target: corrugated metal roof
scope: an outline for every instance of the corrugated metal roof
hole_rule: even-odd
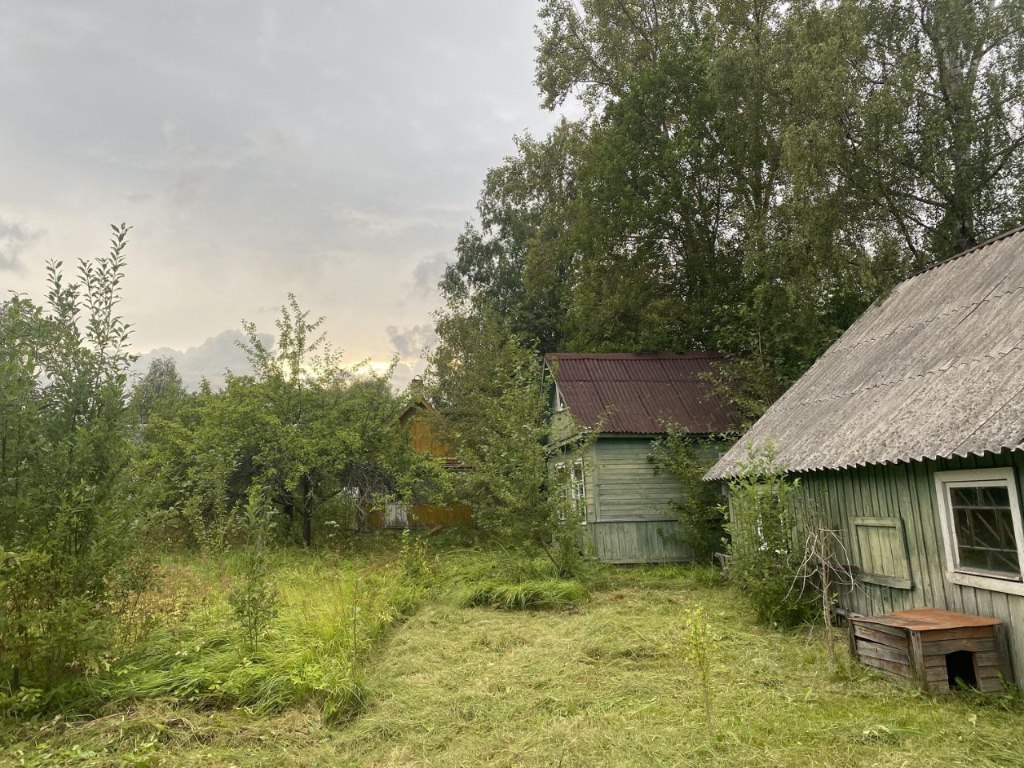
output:
[[[724,432],[736,428],[738,421],[735,413],[724,399],[714,393],[713,374],[724,358],[716,353],[669,354],[597,354],[553,353],[545,357],[568,409],[578,423],[588,427],[600,425],[602,432],[624,434],[664,434],[666,422],[672,422],[691,432],[703,434]]]
[[[761,446],[769,439],[775,444],[778,463],[795,472],[988,453],[1024,447],[1024,231],[1015,230],[918,273],[896,287],[889,296],[874,305],[774,404],[739,442],[708,473],[709,480],[736,475],[750,445]]]

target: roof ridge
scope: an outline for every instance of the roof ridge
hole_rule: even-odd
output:
[[[1024,224],[1014,228],[998,234],[982,242],[968,248],[949,257],[937,259],[913,272],[902,282],[905,282],[920,275],[949,263],[960,259],[977,251],[992,245],[1022,232],[1024,232]]]

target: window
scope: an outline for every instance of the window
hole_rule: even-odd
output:
[[[554,466],[556,471],[562,476],[564,482],[565,496],[571,500],[577,509],[583,510],[586,505],[586,489],[583,458],[577,458],[568,467],[564,461],[557,462]]]
[[[937,472],[935,477],[949,577],[955,583],[1013,593],[1024,594],[1021,565],[1024,561],[1024,531],[1014,473],[1011,468]]]
[[[578,458],[572,463],[570,474],[570,485],[571,497],[575,505],[581,509],[585,507],[586,503],[586,492],[584,471],[584,467],[582,458]]]
[[[566,405],[564,400],[558,387],[556,383],[554,390],[555,410],[557,413],[566,410]]]

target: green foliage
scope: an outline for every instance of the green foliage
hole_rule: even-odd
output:
[[[467,227],[440,287],[450,306],[468,318],[497,313],[516,337],[541,351],[681,351],[716,349],[730,356],[730,372],[722,381],[745,417],[756,418],[873,301],[913,270],[1022,222],[1021,183],[1024,159],[1024,40],[1018,2],[844,0],[834,3],[677,0],[545,0],[541,3],[535,80],[546,108],[579,98],[586,116],[558,124],[546,138],[519,137],[514,155],[488,172],[478,205],[479,223]]]
[[[587,599],[587,590],[580,582],[561,578],[513,582],[499,581],[484,581],[466,587],[457,595],[456,602],[462,607],[483,606],[507,610],[555,610],[575,607]]]
[[[249,340],[244,345],[254,372],[247,376],[229,375],[223,392],[204,390],[187,397],[169,416],[152,418],[146,427],[138,454],[139,473],[148,479],[145,500],[160,515],[167,533],[180,529],[188,543],[215,550],[245,540],[244,508],[250,492],[259,488],[280,517],[279,535],[311,547],[317,534],[329,525],[336,531],[351,531],[354,525],[365,526],[371,509],[388,495],[409,499],[429,472],[422,467],[429,460],[414,453],[396,419],[402,404],[390,390],[390,372],[378,374],[364,368],[348,369],[317,333],[323,318],[313,321],[292,295],[277,321],[277,342],[269,347],[252,323],[243,323]]]
[[[694,436],[671,425],[666,436],[652,444],[652,458],[659,470],[668,472],[679,481],[682,491],[682,501],[672,503],[672,509],[682,524],[684,541],[693,549],[695,559],[709,562],[712,555],[722,549],[725,532],[725,518],[721,503],[721,495],[718,486],[704,481],[703,476],[715,461],[721,448],[727,442],[725,437]]]
[[[130,327],[117,313],[124,268],[128,226],[114,226],[110,253],[94,262],[79,261],[77,282],[66,282],[61,262],[49,263],[46,310],[17,295],[0,304],[0,656],[0,688],[22,708],[29,699],[20,690],[31,687],[41,692],[35,700],[44,705],[68,682],[98,671],[115,648],[114,618],[147,584],[144,567],[131,574],[120,565],[129,559],[129,549],[146,523],[129,508],[129,433],[125,404],[126,373],[132,359],[126,350]]]
[[[703,604],[697,603],[684,613],[684,654],[687,661],[696,672],[700,687],[704,708],[706,725],[710,728],[714,727],[713,704],[713,689],[712,670],[718,639],[709,624],[707,612]]]
[[[806,522],[800,513],[796,497],[799,481],[791,478],[775,463],[774,446],[769,444],[760,450],[750,448],[747,462],[742,463],[740,474],[729,482],[730,520],[726,527],[730,537],[729,577],[742,586],[752,603],[759,621],[768,626],[793,627],[814,619],[817,614],[817,601],[812,589],[807,589],[800,579],[804,556],[802,534]]]
[[[108,706],[168,698],[200,709],[241,707],[265,714],[299,706],[315,707],[327,722],[342,722],[361,712],[367,704],[366,662],[382,637],[417,608],[428,594],[421,584],[406,577],[399,560],[383,564],[364,562],[357,568],[346,561],[326,560],[307,554],[263,550],[259,566],[264,584],[274,583],[272,601],[260,601],[260,609],[271,607],[276,615],[258,614],[273,621],[258,628],[258,653],[239,654],[237,592],[220,593],[226,576],[241,571],[244,579],[253,560],[251,550],[231,553],[225,561],[208,563],[199,575],[205,588],[217,588],[204,602],[166,620],[108,674],[95,681],[91,692],[94,699]]]
[[[436,431],[454,451],[464,469],[451,478],[455,497],[472,507],[475,523],[485,537],[508,543],[535,543],[550,540],[552,519],[555,514],[553,498],[548,487],[547,464],[544,443],[547,432],[547,397],[539,361],[532,351],[508,333],[505,322],[492,313],[482,318],[466,317],[452,313],[438,318],[439,342],[431,358],[428,374],[435,403]]]
[[[244,512],[252,541],[242,555],[242,583],[228,595],[228,601],[241,628],[250,654],[254,657],[259,653],[259,642],[278,613],[279,594],[269,580],[265,547],[268,525],[267,518],[268,508],[258,491],[253,491]]]
[[[155,418],[172,419],[187,397],[187,392],[173,360],[170,356],[153,359],[144,377],[135,386],[132,391],[130,405],[136,420],[143,426]]]

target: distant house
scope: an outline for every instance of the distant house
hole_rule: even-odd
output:
[[[669,505],[682,499],[682,488],[674,478],[657,470],[651,459],[651,441],[664,436],[670,423],[697,435],[719,435],[737,428],[737,417],[723,399],[715,394],[712,377],[723,358],[713,353],[675,354],[587,354],[561,353],[547,355],[544,361],[553,378],[551,432],[549,466],[565,475],[570,494],[585,509],[585,527],[597,559],[614,563],[644,563],[692,560],[692,552]],[[581,456],[572,449],[584,432],[597,428],[600,434]]]
[[[451,472],[461,471],[462,466],[452,455],[450,447],[435,434],[433,423],[428,414],[434,409],[421,393],[422,385],[419,379],[414,379],[410,387],[411,402],[398,417],[399,424],[408,432],[413,449],[422,454],[436,458]],[[391,502],[386,505],[381,523],[384,528],[427,528],[468,525],[472,523],[472,513],[468,505],[457,503],[445,506],[416,502],[410,504]]]
[[[1024,473],[1024,231],[1016,229],[912,276],[866,312],[707,474],[715,480],[737,475],[749,445],[775,444],[779,464],[800,477],[804,495],[840,533],[862,588],[841,596],[845,608],[866,615],[929,607],[1001,619],[1007,626],[1017,683],[1024,683],[1024,521],[1020,510]]]

